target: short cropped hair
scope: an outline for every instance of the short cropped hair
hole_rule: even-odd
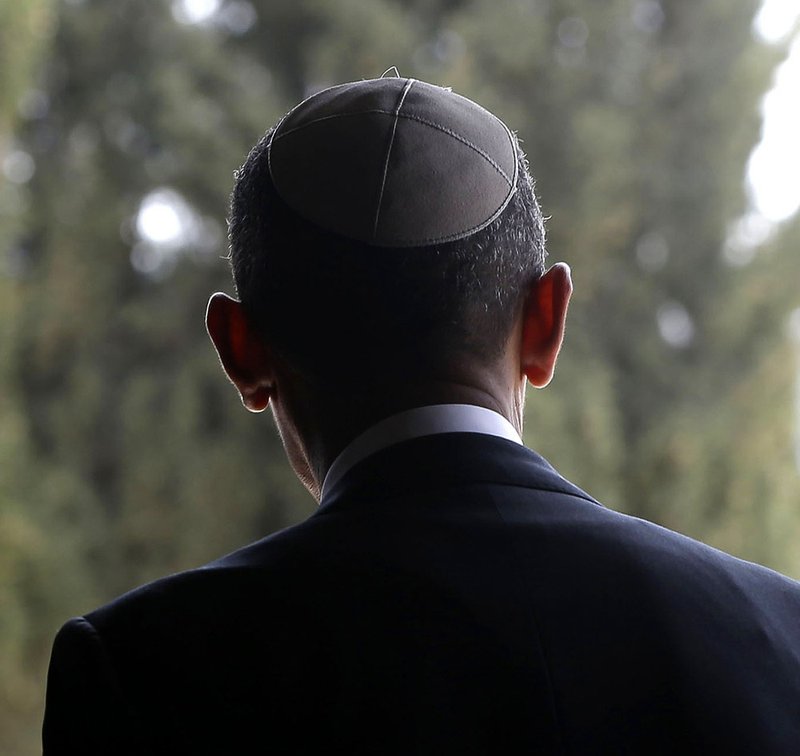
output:
[[[488,363],[500,357],[529,286],[544,272],[545,236],[543,219],[524,154],[515,140],[519,164],[518,187],[505,209],[490,225],[464,239],[422,247],[402,248],[376,247],[328,232],[299,216],[279,197],[271,179],[267,151],[271,130],[256,144],[235,176],[229,219],[230,259],[237,294],[247,315],[276,351],[298,372],[327,381],[350,381],[359,374],[403,370],[402,375],[414,375],[459,354]]]

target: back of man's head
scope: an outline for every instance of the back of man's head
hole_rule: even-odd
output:
[[[405,78],[371,80],[332,88],[304,101],[260,140],[236,175],[230,218],[231,261],[238,295],[248,316],[276,351],[308,379],[348,383],[368,372],[374,378],[400,370],[405,377],[420,375],[452,359],[466,358],[488,364],[499,357],[532,282],[544,272],[544,225],[525,158],[517,141],[501,121],[472,102],[444,89]]]

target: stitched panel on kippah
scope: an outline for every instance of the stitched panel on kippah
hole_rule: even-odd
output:
[[[516,188],[517,160],[513,136],[499,119],[475,103],[444,88],[408,79],[388,78],[344,84],[313,95],[290,112],[275,130],[269,154],[272,179],[279,194],[297,214],[329,231],[377,246],[395,247],[422,246],[462,238],[486,226],[502,212]]]

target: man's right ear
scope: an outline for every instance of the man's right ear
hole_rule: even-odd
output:
[[[220,358],[223,369],[239,392],[244,406],[252,412],[260,412],[267,409],[274,385],[273,362],[268,348],[261,336],[248,320],[240,302],[222,293],[215,293],[210,297],[206,314],[206,328]]]

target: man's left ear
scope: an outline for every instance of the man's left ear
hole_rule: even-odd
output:
[[[532,285],[524,310],[520,351],[520,360],[522,372],[534,387],[542,388],[549,384],[554,372],[557,359],[564,337],[565,323],[572,287],[570,268],[564,263],[557,263]]]
[[[266,409],[272,396],[274,381],[272,360],[269,351],[260,334],[251,324],[243,310],[241,303],[221,293],[215,293],[209,300],[206,316],[206,324],[209,335],[216,349],[224,370],[239,392],[244,406],[252,412],[260,412]]]

